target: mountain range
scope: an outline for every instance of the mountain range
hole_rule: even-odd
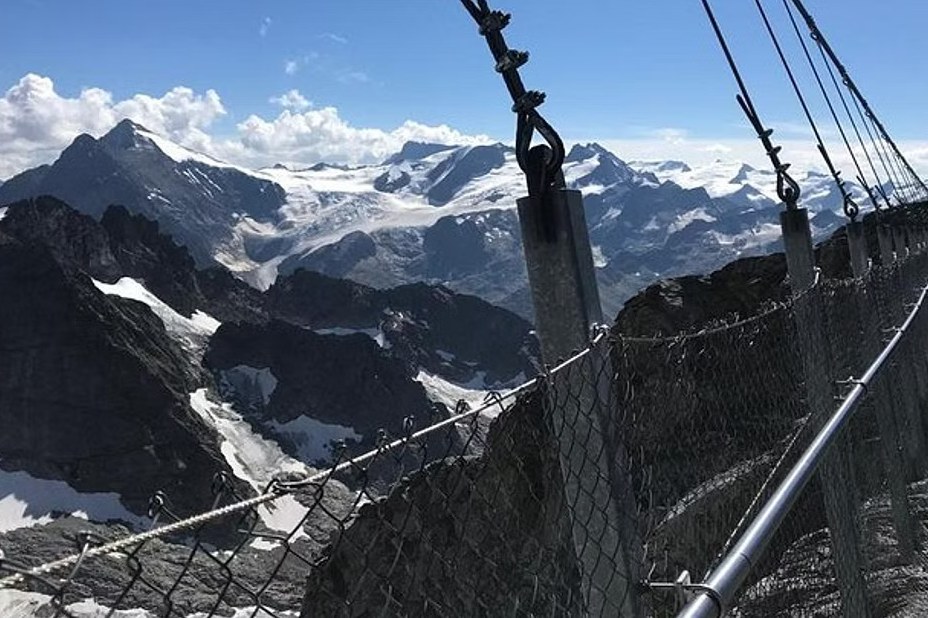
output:
[[[477,296],[530,318],[531,312],[514,201],[527,192],[512,149],[501,144],[460,147],[410,142],[380,164],[360,166],[319,164],[300,170],[282,166],[253,170],[222,162],[181,146],[126,119],[101,138],[80,135],[53,163],[23,172],[0,185],[0,205],[40,195],[53,195],[98,220],[108,205],[118,204],[159,223],[161,229],[187,248],[199,266],[222,265],[259,290],[269,288],[279,276],[304,268],[381,289],[421,281]],[[661,277],[710,271],[738,257],[771,252],[779,240],[775,175],[746,165],[719,163],[696,170],[676,161],[627,163],[598,144],[575,145],[566,156],[564,171],[568,186],[583,191],[603,301],[610,316],[637,291]],[[839,198],[830,177],[812,171],[799,177],[817,238],[825,235],[842,223]]]
[[[53,513],[80,510],[93,519],[135,522],[155,492],[163,489],[183,512],[201,508],[215,473],[225,471],[245,491],[259,491],[281,470],[304,471],[330,462],[333,442],[345,442],[350,450],[369,450],[381,434],[401,435],[409,418],[420,426],[447,416],[463,400],[479,404],[488,391],[524,381],[537,367],[538,346],[528,321],[477,298],[421,283],[383,290],[301,269],[280,278],[266,291],[257,291],[219,267],[199,270],[187,250],[159,231],[159,224],[116,205],[105,210],[99,221],[50,196],[10,204],[0,214],[0,427],[0,532],[47,520]]]

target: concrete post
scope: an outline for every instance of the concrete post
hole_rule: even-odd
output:
[[[888,226],[883,223],[877,225],[877,234],[880,253],[880,263],[884,266],[888,266],[893,263],[894,259],[893,252],[893,244],[891,232]]]
[[[854,276],[859,278],[865,276],[869,269],[869,254],[866,241],[864,234],[863,223],[855,221],[846,224],[846,232],[847,236],[850,262]]]
[[[893,521],[898,543],[899,554],[903,561],[910,563],[914,555],[917,539],[907,492],[907,468],[897,421],[898,411],[893,404],[892,396],[887,380],[879,380],[875,401],[884,403],[884,405],[873,404],[872,408],[879,428],[881,450],[890,493]],[[859,279],[867,275],[869,268],[868,251],[862,222],[851,222],[846,225],[851,266],[854,276]],[[859,307],[864,324],[871,324],[870,337],[878,341],[877,331],[878,327],[871,319],[868,323],[865,316],[873,309],[867,303],[863,295],[858,295]]]
[[[780,219],[792,292],[796,300],[794,313],[806,380],[807,396],[810,414],[824,422],[833,411],[833,384],[825,335],[820,295],[814,292],[804,295],[815,283],[814,256],[807,210],[802,208],[781,211]],[[823,459],[818,471],[835,559],[835,568],[843,609],[842,615],[854,618],[868,617],[870,613],[861,568],[863,563],[859,545],[859,533],[856,518],[857,508],[845,440],[837,440],[831,450]]]
[[[896,256],[896,261],[901,261],[907,258],[908,256],[907,242],[905,230],[901,225],[894,225],[892,228],[893,239]]]
[[[918,232],[913,225],[906,225],[905,232],[909,242],[909,250],[911,254],[919,254],[922,250],[921,240]]]
[[[574,547],[582,575],[582,591],[589,615],[640,617],[641,606],[637,587],[641,577],[639,571],[643,553],[636,523],[636,504],[630,480],[624,475],[625,454],[620,440],[608,440],[604,424],[610,420],[608,395],[612,387],[609,354],[596,349],[580,370],[566,370],[554,375],[549,392],[552,430],[558,446],[565,502],[569,512]],[[551,190],[543,197],[526,197],[517,201],[529,282],[535,311],[535,322],[545,362],[550,366],[589,346],[592,327],[603,320],[581,194],[572,190]],[[623,462],[623,470],[617,470],[611,462]]]

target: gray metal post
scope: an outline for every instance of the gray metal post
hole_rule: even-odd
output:
[[[880,263],[884,266],[888,266],[893,263],[894,259],[893,252],[893,244],[891,232],[888,226],[883,223],[877,225],[877,235],[880,252]]]
[[[887,380],[881,380],[877,389],[876,400],[884,403],[885,407],[875,404],[873,408],[879,430],[881,447],[890,493],[893,521],[896,532],[900,557],[907,563],[912,561],[917,538],[911,513],[907,490],[907,469],[905,457],[902,450],[903,438],[899,433],[899,427],[897,421],[898,412],[893,404],[892,394]],[[851,268],[855,278],[863,278],[869,271],[868,250],[862,222],[851,222],[846,225]],[[858,295],[862,316],[873,308],[867,305],[863,295]],[[877,326],[871,323],[871,328],[877,331]],[[872,336],[877,334],[871,331]]]
[[[859,278],[865,276],[869,269],[869,252],[864,234],[863,223],[855,221],[847,223],[845,227],[847,236],[850,262],[854,276]]]
[[[795,316],[804,368],[810,412],[813,416],[826,420],[832,413],[834,391],[823,328],[822,307],[818,293],[803,294],[815,284],[815,262],[807,209],[795,208],[782,211],[780,217],[792,293],[796,297]],[[834,555],[835,569],[842,602],[843,615],[856,618],[869,616],[865,585],[861,572],[862,558],[859,545],[859,533],[856,519],[857,507],[854,499],[855,491],[844,440],[838,440],[824,457],[819,472]]]
[[[905,233],[908,239],[909,250],[911,254],[916,254],[921,252],[921,242],[917,231],[914,226],[908,224],[905,228]]]
[[[905,229],[900,225],[893,225],[892,229],[896,259],[898,261],[904,260],[908,255],[907,243]]]
[[[603,396],[613,387],[601,380],[609,380],[613,372],[597,370],[596,363],[610,363],[608,354],[590,354],[594,377],[566,370],[553,376],[552,426],[558,443],[565,501],[570,511],[572,536],[583,579],[583,591],[589,615],[635,617],[642,615],[637,587],[640,580],[639,567],[643,552],[637,531],[635,503],[630,481],[612,465],[612,461],[624,461],[621,444],[609,444],[602,423],[607,419],[609,403]],[[517,200],[525,256],[535,313],[535,322],[545,362],[551,364],[589,346],[592,327],[603,320],[581,194],[571,190],[550,190],[542,197],[528,197]]]

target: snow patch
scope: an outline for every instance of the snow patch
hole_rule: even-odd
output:
[[[223,439],[219,449],[236,477],[248,482],[256,491],[262,492],[275,475],[286,473],[306,474],[310,471],[304,464],[285,454],[276,443],[255,433],[249,423],[228,403],[216,403],[207,399],[207,389],[202,388],[190,394],[190,405],[208,424],[214,427]],[[259,513],[265,525],[274,530],[289,532],[297,526],[306,512],[305,508],[290,496],[285,496],[259,508]]]
[[[674,221],[668,227],[668,233],[672,234],[685,228],[695,221],[714,222],[717,220],[714,216],[708,213],[704,207],[700,207],[678,215]]]
[[[782,233],[781,228],[778,224],[770,223],[764,224],[740,234],[730,235],[715,231],[709,233],[721,246],[732,246],[742,250],[765,246],[771,243],[779,241]]]
[[[0,615],[4,618],[34,618],[47,615],[52,599],[51,595],[5,588],[0,590]],[[90,599],[66,606],[68,615],[78,618],[156,618],[156,614],[142,609],[114,610],[99,604]],[[293,610],[278,610],[272,615],[255,607],[235,608],[229,618],[272,618],[276,616],[283,618],[296,618],[300,613]],[[206,618],[206,613],[197,612],[185,618]]]
[[[266,425],[275,432],[285,436],[291,440],[297,448],[298,456],[300,460],[309,464],[328,464],[332,457],[332,443],[344,440],[359,441],[363,439],[362,435],[357,433],[354,428],[335,424],[327,424],[307,416],[302,415],[292,420],[284,423],[271,421]]]
[[[593,260],[595,268],[603,268],[607,266],[608,262],[605,256],[601,247],[597,245],[592,245],[591,249],[592,249]]]
[[[485,386],[485,372],[478,372],[478,376],[468,384],[464,385],[455,384],[421,369],[415,379],[422,384],[426,391],[428,397],[431,401],[444,404],[451,411],[455,410],[458,402],[464,400],[472,408],[481,407],[489,391],[479,387]]]
[[[0,207],[0,221],[2,221],[5,217],[6,216],[8,211],[8,207]]]
[[[24,471],[7,472],[0,469],[0,533],[21,528],[47,524],[53,520],[52,513],[66,514],[94,521],[118,520],[134,524],[144,524],[146,520],[128,511],[120,502],[118,493],[80,493],[63,481],[34,478]],[[7,616],[2,611],[0,616]]]
[[[380,328],[357,329],[341,327],[333,327],[322,329],[313,329],[314,332],[321,335],[328,335],[345,336],[355,334],[363,334],[368,336],[374,340],[381,349],[390,349],[391,345]]]
[[[104,294],[111,295],[134,300],[145,304],[161,319],[168,334],[188,349],[197,350],[202,349],[207,339],[217,330],[221,323],[216,319],[201,311],[196,310],[190,318],[184,317],[156,296],[147,290],[141,282],[128,277],[123,277],[113,284],[108,284],[92,279],[94,286]]]

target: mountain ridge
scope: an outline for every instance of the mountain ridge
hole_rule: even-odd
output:
[[[423,280],[477,296],[531,318],[515,203],[525,192],[524,179],[510,147],[500,144],[461,147],[411,142],[380,164],[357,166],[316,165],[295,171],[282,166],[251,170],[220,162],[158,136],[126,119],[100,139],[81,135],[53,164],[22,173],[0,187],[0,205],[40,194],[56,195],[98,219],[111,203],[160,222],[161,229],[189,248],[199,266],[222,265],[253,286],[265,290],[279,277],[302,267],[382,288]],[[779,238],[773,175],[739,164],[712,170],[691,167],[681,162],[627,163],[597,143],[574,144],[565,160],[564,173],[569,186],[583,191],[606,312],[613,315],[625,300],[657,278],[712,270],[739,256],[769,253]],[[807,174],[805,195],[812,214],[829,214],[814,220],[819,238],[840,224],[840,203],[826,176]]]

